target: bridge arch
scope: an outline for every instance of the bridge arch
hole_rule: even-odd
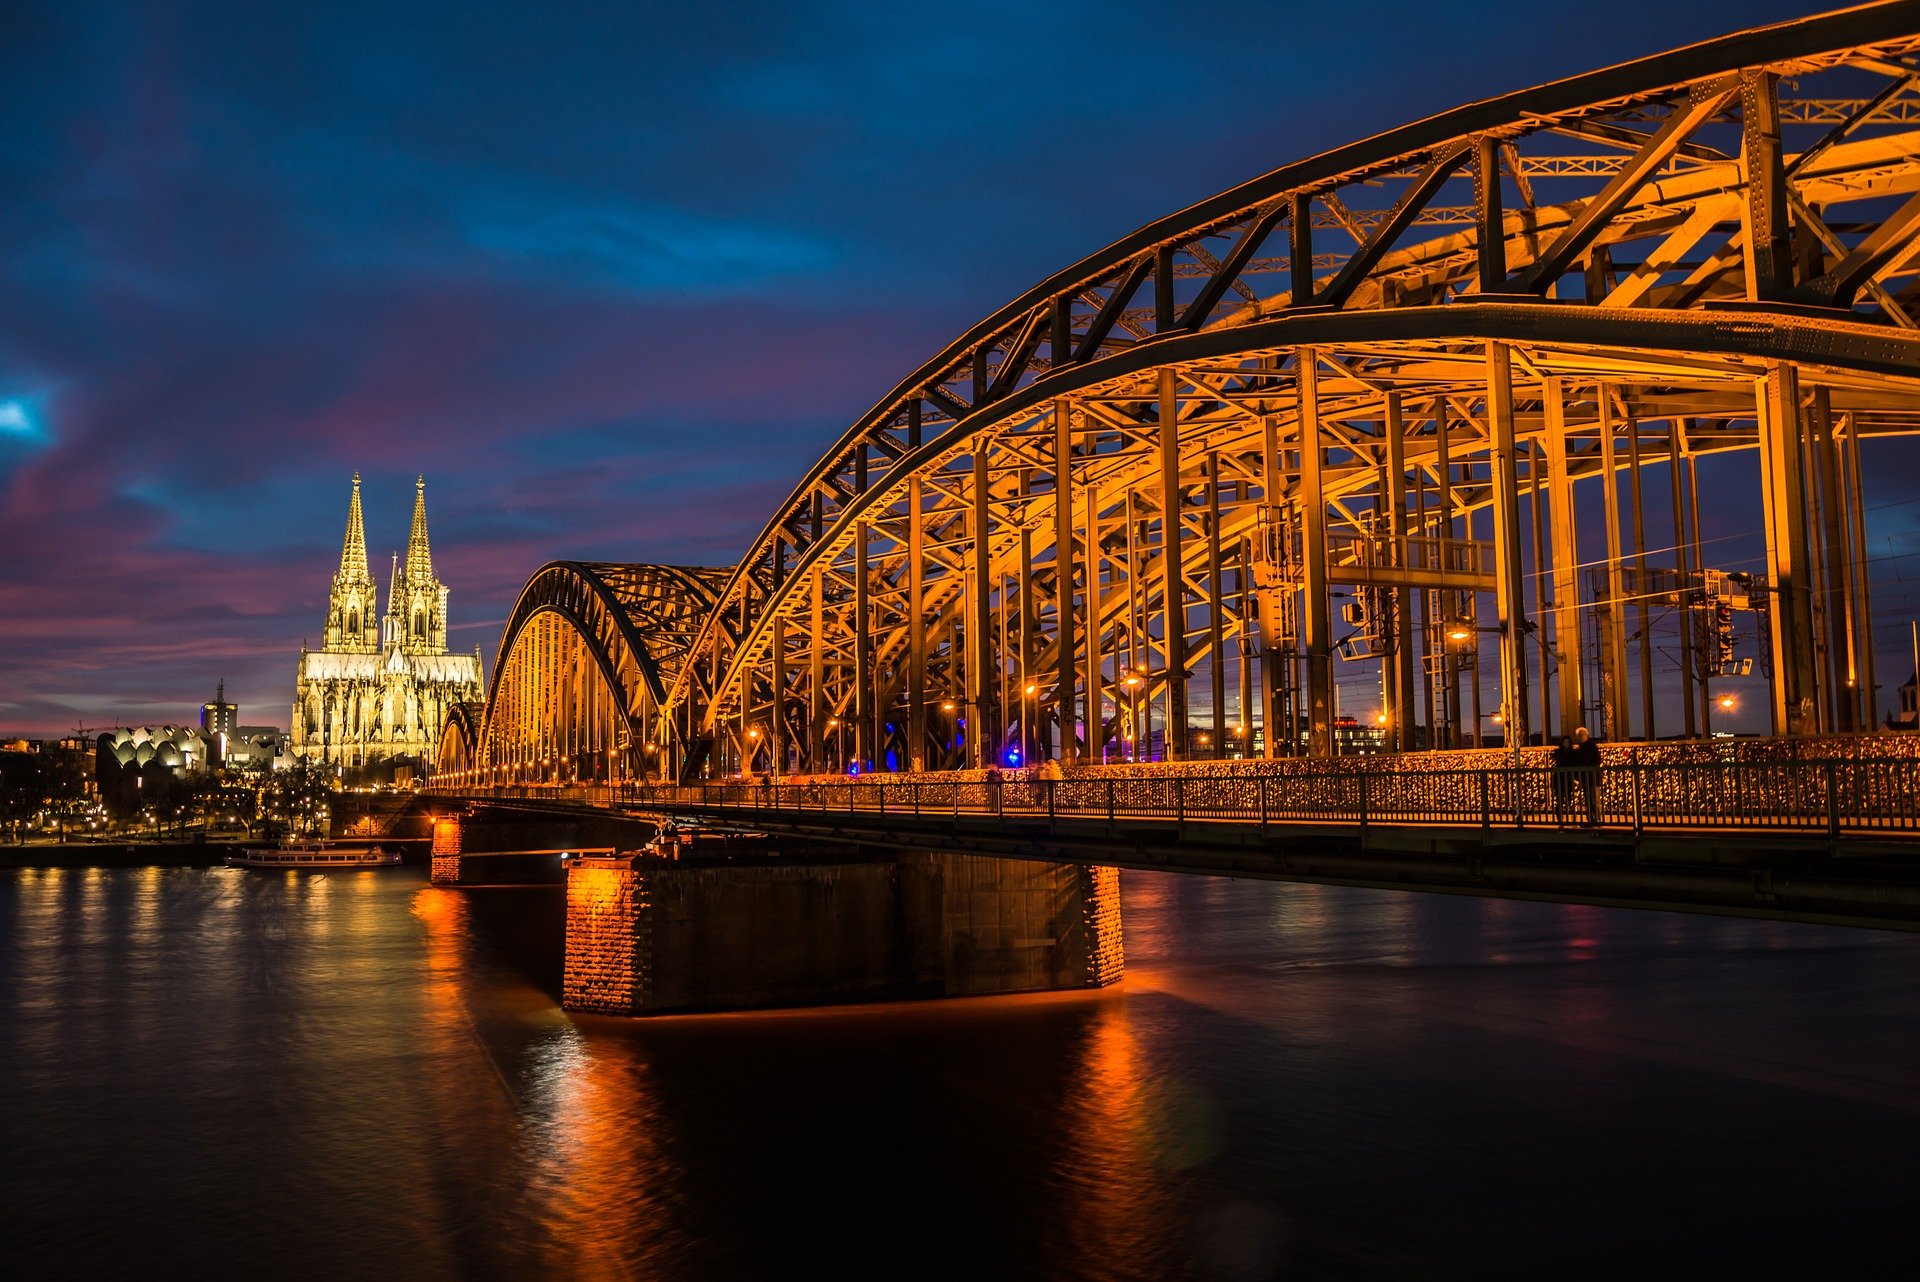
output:
[[[478,702],[457,702],[448,705],[436,751],[434,769],[436,774],[461,776],[479,765],[483,743],[485,704]]]
[[[594,562],[554,562],[540,568],[525,586],[506,625],[488,689],[484,727],[470,768],[497,782],[544,779],[615,781],[659,775],[659,751],[672,732],[663,717],[663,693],[679,677],[692,641],[707,620],[722,569]]]
[[[1695,627],[1704,608],[1737,599],[1776,670],[1768,694],[1781,732],[1868,728],[1874,717],[1859,478],[1862,442],[1920,427],[1914,228],[1920,225],[1920,106],[1899,60],[1920,49],[1911,6],[1883,4],[1749,32],[1462,108],[1284,168],[1151,225],[1039,284],[923,364],[847,432],[789,495],[732,573],[665,702],[722,768],[890,768],[1084,757],[1333,750],[1336,665],[1344,651],[1381,667],[1377,705],[1396,747],[1444,746],[1481,737],[1462,690],[1497,672],[1495,707],[1520,731],[1598,717],[1614,738],[1653,734],[1653,686],[1683,683],[1688,732],[1712,716]],[[1739,596],[1703,557],[1698,482],[1733,476],[1717,459],[1739,449],[1759,456],[1760,553]],[[1649,670],[1647,602],[1679,630],[1682,670]],[[1656,485],[1669,493],[1673,535],[1636,537]],[[1583,533],[1580,512],[1598,510],[1605,531]]]

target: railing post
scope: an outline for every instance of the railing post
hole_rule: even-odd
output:
[[[1178,832],[1184,823],[1184,781],[1182,777],[1175,776],[1175,789],[1176,828]]]
[[[1642,835],[1644,825],[1641,765],[1636,756],[1632,756],[1629,763],[1631,785],[1632,829],[1636,839]]]
[[[1363,768],[1358,773],[1359,813],[1358,820],[1361,845],[1364,850],[1368,823],[1368,792],[1367,788],[1368,772]]]
[[[1490,836],[1491,822],[1488,771],[1483,768],[1477,771],[1481,822],[1483,833],[1483,840]]]
[[[1259,820],[1263,836],[1268,826],[1269,818],[1267,786],[1267,776],[1257,774],[1256,779],[1258,798]]]
[[[1115,780],[1110,774],[1105,781],[1106,785],[1107,817],[1110,829],[1112,828],[1115,822]]]
[[[1836,840],[1840,834],[1840,819],[1837,782],[1838,762],[1829,759],[1825,764],[1825,776],[1828,835]]]

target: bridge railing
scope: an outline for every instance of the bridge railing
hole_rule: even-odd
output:
[[[976,776],[920,778],[873,777],[771,782],[732,780],[693,784],[525,784],[476,789],[489,795],[613,805],[753,811],[1066,818],[1138,821],[1430,825],[1520,829],[1592,822],[1599,828],[1634,831],[1783,831],[1843,834],[1920,833],[1920,760],[1834,760],[1754,762],[1627,763],[1573,771],[1511,766],[1462,769],[1332,769],[1292,773],[1086,774],[1053,782],[1018,774],[994,783]]]

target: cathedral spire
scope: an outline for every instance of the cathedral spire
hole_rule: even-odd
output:
[[[406,557],[406,578],[412,582],[425,583],[433,580],[424,495],[424,475],[419,475],[416,480],[416,496]]]
[[[340,578],[345,579],[365,579],[369,577],[360,489],[361,478],[357,470],[352,479],[352,491],[348,521],[340,565]]]

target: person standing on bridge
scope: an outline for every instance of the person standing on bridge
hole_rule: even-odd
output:
[[[1064,779],[1064,773],[1058,761],[1052,758],[1048,758],[1041,763],[1036,772],[1038,799],[1039,803],[1051,812],[1053,808],[1056,783]]]
[[[1583,725],[1576,728],[1573,736],[1572,759],[1584,806],[1583,827],[1595,827],[1599,820],[1598,796],[1600,779],[1601,757],[1598,742],[1593,740],[1587,727]]]
[[[1574,787],[1574,746],[1570,736],[1560,735],[1551,751],[1551,786],[1556,823],[1564,827]]]

